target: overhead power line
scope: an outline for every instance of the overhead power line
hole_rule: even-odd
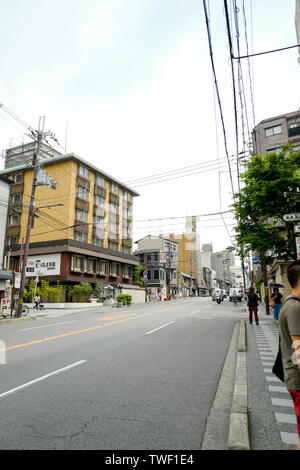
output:
[[[216,91],[219,108],[222,125],[224,141],[225,150],[229,171],[231,184],[232,194],[234,194],[234,188],[230,161],[228,149],[227,144],[227,140],[226,131],[220,94],[218,84],[213,56],[212,43],[211,36],[210,27],[207,9],[206,0],[203,0],[203,5],[205,16],[206,25],[209,48],[211,63]]]

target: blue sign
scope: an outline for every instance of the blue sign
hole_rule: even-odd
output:
[[[261,259],[257,258],[253,258],[252,261],[253,264],[262,264],[262,263]]]

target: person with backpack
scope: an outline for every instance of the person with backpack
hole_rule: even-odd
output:
[[[254,291],[254,287],[250,287],[247,295],[248,299],[247,305],[249,309],[249,323],[252,324],[252,320],[253,314],[254,314],[256,325],[259,325],[258,313],[258,301],[259,299],[257,295]]]
[[[292,292],[286,299],[280,311],[279,320],[280,348],[279,355],[281,352],[284,381],[287,388],[293,400],[297,420],[298,440],[297,450],[300,450],[300,259],[290,264],[287,271],[288,280],[292,288]]]

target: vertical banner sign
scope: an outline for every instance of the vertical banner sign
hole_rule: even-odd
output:
[[[297,259],[300,260],[300,237],[296,237],[296,247]]]

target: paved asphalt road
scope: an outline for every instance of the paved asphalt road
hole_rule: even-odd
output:
[[[226,299],[220,306],[208,298],[193,298],[121,309],[94,310],[0,326],[0,340],[5,342],[6,352],[6,365],[0,365],[0,449],[200,449],[205,428],[206,420],[212,405],[235,322],[246,317]]]

